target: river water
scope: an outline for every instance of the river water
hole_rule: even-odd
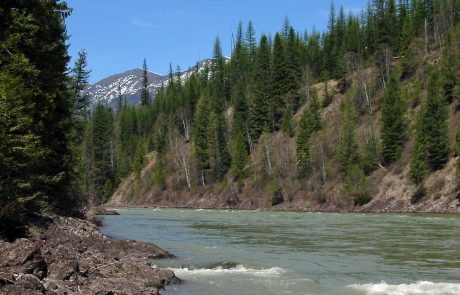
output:
[[[155,243],[176,255],[177,259],[152,261],[156,266],[170,268],[185,282],[179,286],[170,286],[161,294],[172,295],[281,294],[343,295],[386,294],[392,295],[421,294],[460,294],[460,216],[446,215],[360,214],[314,213],[161,209],[117,209],[121,216],[105,216],[104,234],[117,238],[130,239]]]

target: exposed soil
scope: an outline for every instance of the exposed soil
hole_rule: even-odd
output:
[[[134,177],[127,177],[106,205],[114,207],[150,207],[193,208],[235,209],[252,210],[256,209],[273,210],[284,210],[334,212],[396,212],[419,213],[460,213],[460,191],[455,166],[458,158],[452,158],[443,169],[431,174],[425,182],[426,193],[417,198],[413,198],[417,191],[417,187],[410,181],[408,164],[402,171],[393,170],[389,171],[381,169],[375,172],[370,182],[372,189],[370,202],[362,206],[355,206],[352,201],[342,197],[340,183],[332,183],[325,187],[325,200],[320,201],[311,190],[294,187],[287,187],[283,188],[284,202],[276,206],[271,206],[267,192],[254,186],[246,186],[243,190],[239,191],[231,187],[224,187],[220,185],[209,185],[205,187],[195,187],[191,189],[176,190],[172,189],[162,189],[156,186],[147,187],[130,196],[127,191],[132,185]]]

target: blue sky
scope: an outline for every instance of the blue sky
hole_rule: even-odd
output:
[[[84,49],[88,52],[89,68],[93,71],[89,82],[93,83],[110,75],[141,67],[143,58],[147,59],[149,70],[164,74],[168,73],[170,61],[174,68],[178,65],[183,69],[193,66],[197,61],[211,56],[215,38],[219,35],[225,55],[229,55],[231,46],[231,38],[240,20],[245,26],[250,19],[253,23],[257,34],[278,32],[287,16],[296,30],[310,30],[314,26],[319,30],[323,30],[327,23],[330,2],[318,0],[236,0],[229,1],[205,0],[67,0],[68,5],[73,8],[73,14],[66,20],[70,46],[69,53],[74,58],[79,50]],[[368,0],[334,0],[336,8],[342,5],[346,11],[360,11]]]

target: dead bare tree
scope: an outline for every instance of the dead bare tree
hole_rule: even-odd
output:
[[[191,117],[190,112],[184,109],[185,108],[180,108],[178,112],[178,116],[181,123],[182,130],[183,136],[185,140],[187,143],[191,141]]]
[[[251,135],[249,131],[249,128],[247,122],[246,124],[246,129],[247,139],[249,147],[250,154],[252,161],[254,158],[255,146]]]
[[[326,183],[327,177],[326,160],[327,162],[324,150],[324,145],[322,140],[320,144],[321,154],[321,167],[320,165],[321,173],[322,184]]]
[[[368,112],[368,113],[371,117],[373,113],[373,109],[372,102],[370,94],[368,90],[367,83],[365,82],[363,82],[363,89],[366,100],[366,105]]]
[[[186,140],[180,136],[177,131],[172,131],[174,132],[169,132],[168,138],[170,147],[173,155],[173,159],[175,164],[178,169],[183,171],[184,178],[186,181],[188,188],[191,188],[190,164],[190,160],[189,151],[187,145]]]
[[[272,166],[270,152],[270,148],[269,146],[266,138],[264,138],[264,153],[265,155],[264,160],[264,164],[265,170],[267,175],[270,176],[272,175]]]
[[[386,89],[386,85],[388,80],[389,80],[391,67],[391,63],[393,55],[393,54],[390,48],[386,46],[382,46],[378,51],[376,55],[376,65],[378,69],[379,73],[379,79],[381,80],[383,88]]]

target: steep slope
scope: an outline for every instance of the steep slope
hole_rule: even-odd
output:
[[[316,180],[311,178],[304,182],[290,176],[295,170],[295,162],[292,158],[295,152],[295,140],[287,136],[282,132],[275,132],[264,137],[256,147],[249,165],[253,168],[241,187],[231,179],[202,187],[197,185],[190,189],[185,186],[184,174],[175,164],[175,154],[167,154],[167,175],[165,183],[160,185],[155,182],[157,155],[153,153],[149,154],[147,164],[138,178],[133,174],[124,179],[107,204],[113,206],[154,206],[196,208],[215,208],[289,210],[339,212],[346,211],[375,212],[415,212],[438,213],[460,213],[460,193],[456,165],[459,157],[453,156],[444,168],[429,175],[425,181],[426,195],[419,197],[417,193],[417,187],[410,179],[410,160],[409,155],[413,142],[411,141],[406,144],[401,160],[387,167],[380,167],[371,174],[367,181],[367,189],[371,198],[369,202],[363,205],[356,204],[353,198],[345,196],[342,175],[333,171],[338,161],[333,157],[326,161],[327,179],[324,183],[314,184]],[[339,136],[338,131],[341,104],[347,98],[337,90],[337,81],[328,81],[328,88],[333,94],[332,102],[321,111],[324,122],[324,127],[320,134],[312,140],[312,153],[321,145],[326,150],[336,145]],[[274,164],[285,170],[285,177],[278,182],[282,203],[273,206],[272,199],[277,189],[271,182],[262,176],[264,168],[263,160],[266,144],[277,162],[284,157],[290,158],[283,164]],[[456,105],[452,104],[448,110],[452,115],[449,124],[449,129],[457,126],[460,119],[460,114],[456,110]],[[314,85],[320,96],[324,96],[324,82]],[[365,120],[361,120],[357,130],[364,130],[367,126]],[[380,101],[383,92],[374,97],[376,103]],[[295,115],[297,121],[304,107]],[[376,110],[375,116],[380,118],[380,110]],[[320,196],[314,187],[319,186]],[[414,114],[409,124],[414,124]],[[186,148],[191,149],[192,145],[188,143]]]

